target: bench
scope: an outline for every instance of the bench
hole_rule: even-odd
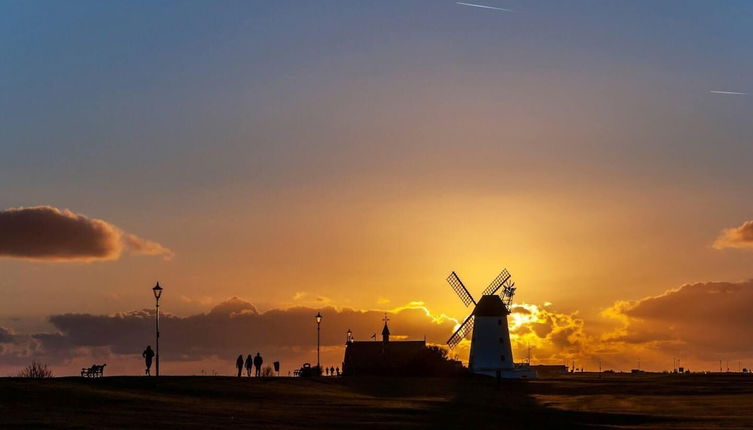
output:
[[[82,368],[81,372],[81,376],[91,378],[102,377],[103,375],[104,368],[107,364],[97,365],[95,364],[88,368]]]

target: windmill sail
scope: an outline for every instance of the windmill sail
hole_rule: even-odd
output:
[[[504,285],[507,287],[512,287],[513,284],[510,281],[511,276],[507,269],[504,269],[490,284],[483,292],[482,295],[491,295],[496,293],[498,289]]]
[[[473,327],[474,315],[471,313],[455,332],[448,340],[447,343],[450,348],[454,348],[460,341],[466,337]]]
[[[447,278],[448,283],[449,283],[466,307],[473,303],[475,306],[476,302],[472,297],[462,282],[459,278],[454,271]]]

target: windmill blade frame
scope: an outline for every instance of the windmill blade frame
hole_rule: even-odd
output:
[[[447,277],[447,281],[459,297],[466,307],[472,303],[476,306],[476,302],[460,279],[453,270],[450,275]]]
[[[474,318],[474,314],[472,312],[465,320],[460,326],[447,341],[448,346],[452,349],[466,337],[473,327]]]
[[[496,293],[502,286],[508,287],[512,287],[514,284],[510,282],[511,276],[507,269],[503,269],[503,270],[489,285],[483,292],[482,295],[492,295]]]

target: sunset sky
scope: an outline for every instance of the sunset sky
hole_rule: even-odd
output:
[[[631,369],[641,356],[646,369],[670,369],[675,355],[692,367],[714,369],[720,359],[752,367],[753,237],[753,134],[753,3],[746,1],[473,1],[509,11],[464,6],[452,1],[18,1],[0,0],[0,277],[0,376],[11,374],[37,356],[62,375],[100,360],[116,373],[139,372],[141,349],[153,341],[151,288],[158,279],[165,289],[161,307],[165,313],[163,372],[192,373],[210,369],[231,374],[235,355],[260,351],[292,368],[315,358],[314,313],[322,310],[325,357],[333,364],[341,362],[344,333],[350,327],[361,340],[380,330],[382,313],[390,310],[393,333],[443,343],[468,312],[444,280],[454,269],[476,296],[505,267],[519,287],[511,320],[518,362],[529,343],[536,361],[553,363],[574,360],[593,370],[601,359],[608,367]]]

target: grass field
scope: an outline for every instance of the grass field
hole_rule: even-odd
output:
[[[96,380],[61,378],[42,380],[0,379],[0,429],[55,428],[271,428],[348,428],[367,427],[390,428],[645,428],[753,428],[753,378],[745,375],[612,375],[601,377],[587,374],[527,381],[506,381],[499,385],[493,380],[482,378],[443,379],[435,378],[411,378],[295,379],[291,378],[243,379],[224,377],[111,377]]]

